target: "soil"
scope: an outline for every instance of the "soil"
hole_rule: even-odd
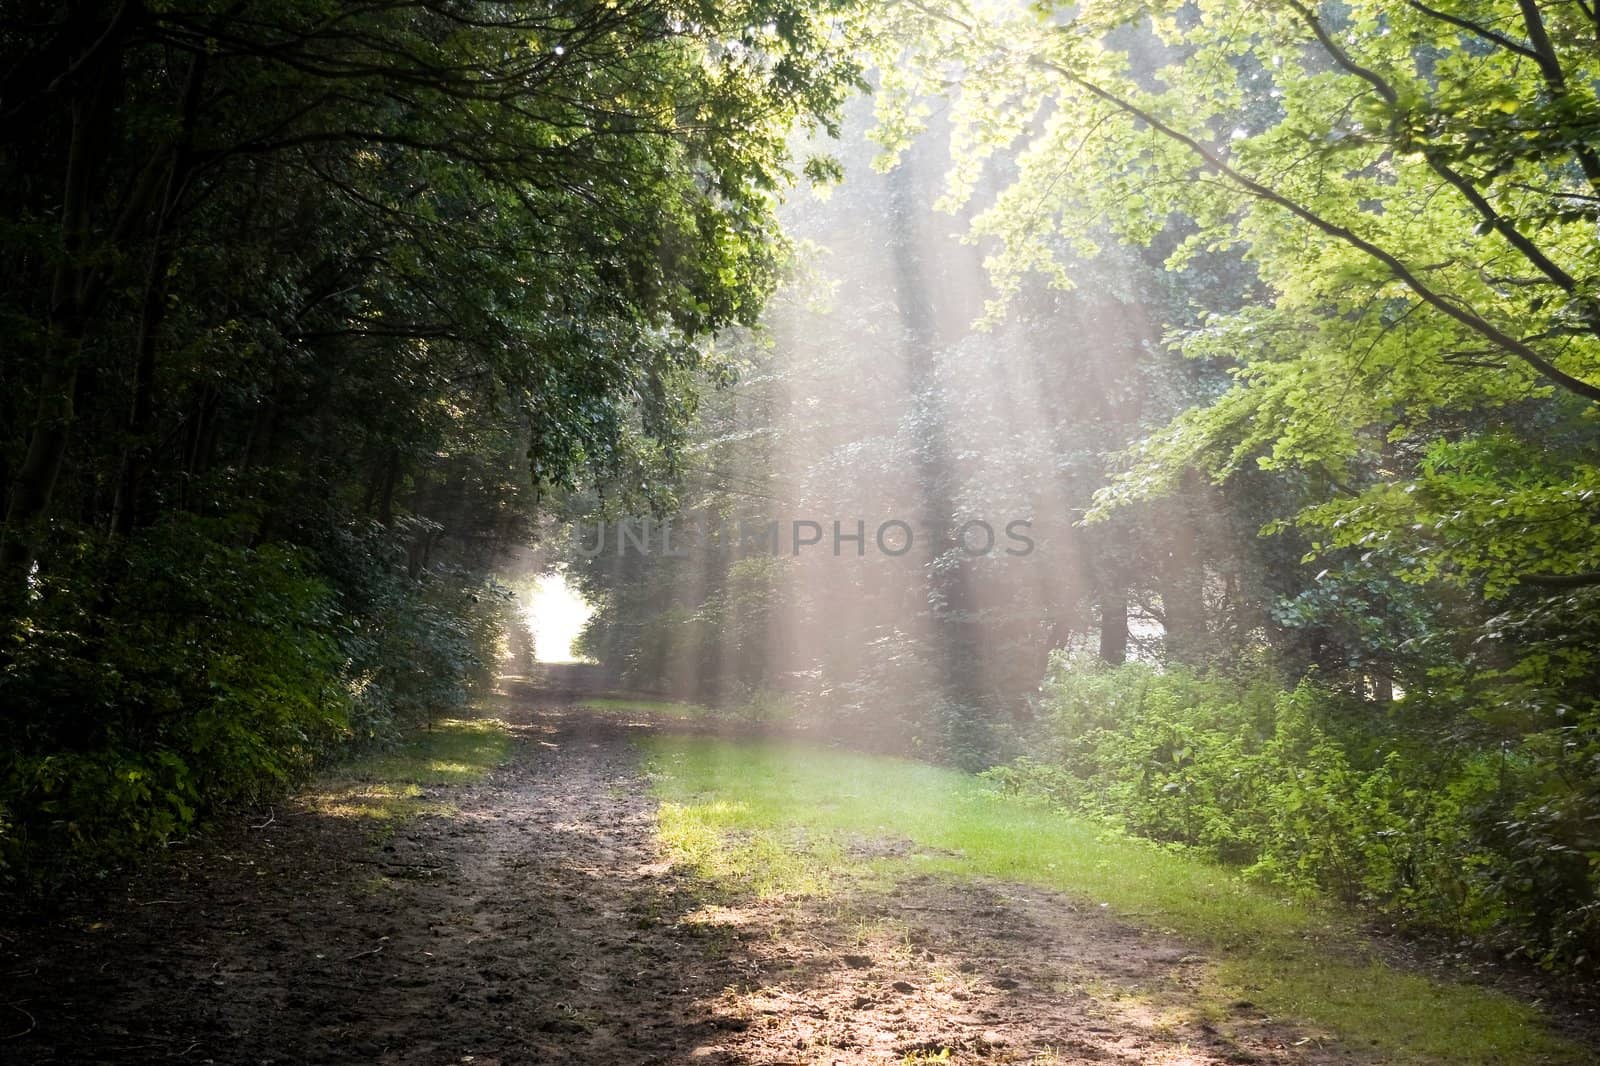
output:
[[[445,1064],[832,1063],[969,1062],[1133,1063],[1354,1062],[1361,1058],[1266,1018],[1246,1001],[1212,1024],[1188,1017],[1207,960],[1186,944],[1121,923],[1094,905],[1018,885],[911,877],[889,889],[858,887],[824,898],[764,901],[728,897],[664,861],[655,839],[654,804],[629,739],[640,729],[691,728],[681,723],[639,724],[585,713],[558,695],[524,692],[504,704],[514,736],[511,760],[477,784],[440,791],[452,811],[420,818],[377,841],[370,826],[293,804],[211,838],[78,915],[0,931],[0,1061],[15,1063]],[[907,841],[859,840],[862,856],[897,853]]]

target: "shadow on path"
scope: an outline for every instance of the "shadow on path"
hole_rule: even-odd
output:
[[[359,819],[331,817],[295,803],[261,827],[238,826],[131,883],[125,900],[36,928],[0,931],[0,1061],[19,1063],[475,1063],[894,1063],[950,1053],[949,1061],[1144,1063],[1327,1061],[1314,1042],[1240,1016],[1231,1037],[1169,1015],[1198,979],[1203,959],[1058,896],[1007,886],[911,878],[890,891],[792,903],[726,900],[661,862],[655,841],[654,805],[629,738],[642,730],[675,727],[583,713],[568,696],[511,686],[499,709],[514,732],[511,760],[476,785],[435,791],[452,812],[421,817],[385,838]],[[869,853],[895,842],[862,842]]]

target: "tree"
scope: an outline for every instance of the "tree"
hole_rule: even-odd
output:
[[[1165,492],[1192,465],[1220,479],[1244,463],[1305,467],[1332,492],[1366,456],[1428,443],[1428,427],[1497,411],[1543,422],[1533,448],[1552,426],[1586,422],[1600,354],[1594,305],[1593,100],[1568,90],[1591,72],[1593,26],[1576,6],[1517,4],[1498,14],[1429,7],[1348,6],[1335,14],[1288,2],[1263,8],[1093,5],[1070,19],[1035,17],[985,20],[970,12],[921,19],[921,43],[896,89],[902,96],[932,83],[941,64],[960,63],[970,72],[960,92],[975,101],[958,133],[970,160],[956,171],[953,198],[969,194],[974,167],[1040,120],[1014,181],[975,222],[975,232],[1004,242],[996,261],[1002,295],[1035,268],[1066,284],[1060,250],[1091,247],[1097,219],[1119,239],[1148,242],[1176,215],[1188,230],[1169,264],[1179,269],[1200,249],[1244,245],[1273,303],[1215,316],[1178,339],[1189,355],[1242,359],[1235,390],[1156,437],[1106,502]],[[1480,552],[1432,545],[1430,566],[1480,574],[1499,592],[1520,581],[1575,581],[1592,568],[1592,543],[1528,539],[1529,527],[1511,511],[1477,514]],[[1557,463],[1517,505],[1547,516],[1570,506],[1588,477]],[[1321,529],[1375,500],[1357,494],[1303,517]],[[1429,513],[1404,504],[1384,527],[1395,534]],[[1405,488],[1391,483],[1376,491],[1393,502]]]
[[[121,370],[100,347],[118,314],[137,318],[130,429],[145,437],[164,312],[188,268],[214,249],[216,224],[279,227],[297,212],[339,210],[360,235],[331,234],[329,249],[298,248],[294,267],[273,281],[301,294],[277,309],[294,319],[279,340],[462,344],[494,357],[490,369],[526,382],[535,363],[597,317],[612,323],[580,339],[614,357],[601,367],[570,356],[579,385],[607,394],[651,360],[662,330],[691,336],[752,315],[770,281],[770,201],[784,179],[787,126],[797,114],[824,115],[852,83],[852,67],[830,54],[821,15],[782,4],[686,17],[659,5],[381,4],[333,14],[317,3],[219,8],[203,4],[151,9],[139,4],[86,5],[14,25],[3,44],[15,62],[0,123],[26,224],[18,261],[55,271],[49,289],[24,285],[18,355],[35,409],[8,498],[3,561],[13,589],[30,564],[37,523],[50,507],[85,378]],[[552,474],[560,476],[578,446],[545,429]],[[558,412],[544,426],[597,424]],[[245,267],[271,270],[290,261],[270,255]],[[118,297],[138,288],[137,311]],[[557,279],[560,291],[540,291],[541,279]],[[549,334],[564,319],[567,337]]]
[[[1513,3],[1041,4],[1026,12],[979,5],[890,4],[884,138],[895,149],[920,127],[919,99],[948,89],[955,97],[950,205],[973,211],[972,236],[991,243],[997,317],[1034,276],[1068,288],[1103,248],[1173,246],[1165,266],[1181,279],[1223,250],[1240,253],[1256,275],[1245,300],[1167,321],[1169,345],[1204,365],[1229,367],[1230,385],[1137,442],[1097,501],[1091,524],[1195,499],[1196,478],[1213,490],[1242,545],[1254,527],[1265,536],[1253,623],[1273,668],[1346,690],[1353,703],[1317,696],[1321,728],[1346,732],[1346,755],[1378,752],[1416,797],[1443,779],[1460,806],[1423,804],[1409,824],[1449,824],[1479,926],[1550,964],[1583,966],[1595,948],[1594,785],[1600,721],[1592,630],[1600,552],[1594,533],[1600,357],[1595,132],[1596,19],[1592,4]]]
[[[7,204],[0,260],[0,485],[5,493],[0,572],[5,720],[0,738],[0,881],[41,861],[147,844],[290,777],[344,740],[373,741],[458,702],[491,673],[510,607],[492,573],[529,534],[541,494],[604,477],[657,493],[676,466],[711,334],[758,314],[782,250],[774,206],[802,167],[787,145],[795,124],[826,128],[859,74],[834,37],[847,8],[762,0],[752,4],[397,2],[188,3],[12,4],[0,26],[0,182]]]

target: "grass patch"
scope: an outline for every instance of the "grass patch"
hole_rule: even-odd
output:
[[[582,708],[608,714],[620,714],[680,721],[699,720],[712,720],[749,725],[776,725],[793,721],[798,713],[793,705],[783,697],[770,693],[756,693],[750,697],[725,706],[714,707],[681,701],[649,698],[601,697],[588,699],[579,704]]]
[[[719,711],[700,705],[675,701],[640,698],[605,697],[586,699],[580,704],[583,708],[604,713],[666,718],[674,720],[690,720],[718,717]]]
[[[319,776],[309,793],[308,802],[315,811],[329,816],[367,819],[379,824],[403,822],[422,815],[452,813],[451,804],[427,797],[426,789],[473,782],[506,759],[510,740],[505,724],[493,718],[445,719],[428,730],[418,732],[393,751],[369,755],[335,767]]]
[[[661,804],[658,817],[660,839],[678,862],[689,866],[701,876],[737,891],[749,892],[759,898],[825,894],[831,889],[834,873],[845,861],[845,851],[833,837],[812,837],[794,826],[748,829],[731,834],[721,831],[728,812],[725,803],[714,801],[708,804],[684,805],[670,802]]]
[[[998,878],[1061,890],[1098,902],[1133,922],[1203,944],[1218,958],[1199,1009],[1220,1016],[1229,1001],[1246,998],[1274,1016],[1333,1034],[1349,1048],[1375,1050],[1391,1063],[1573,1063],[1590,1061],[1586,1052],[1550,1033],[1536,1009],[1489,990],[1396,971],[1379,962],[1344,912],[1283,898],[1219,866],[994,792],[970,775],[922,764],[784,744],[737,743],[707,738],[653,737],[642,740],[660,798],[662,842],[677,858],[707,875],[758,892],[825,892],[833,880],[864,866],[873,875],[913,870]],[[840,842],[853,836],[906,837],[926,851],[904,857],[855,862]]]

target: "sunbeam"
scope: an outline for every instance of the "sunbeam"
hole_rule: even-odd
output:
[[[1600,1058],[1600,0],[365,0],[6,0],[0,42],[0,1043],[5,1063],[685,1066],[1019,1064],[1577,1066]]]

